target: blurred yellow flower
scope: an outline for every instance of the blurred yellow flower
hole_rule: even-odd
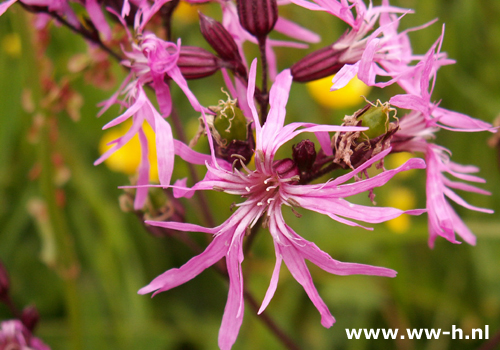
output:
[[[393,169],[398,167],[404,164],[404,163],[415,156],[410,153],[406,152],[397,152],[399,153],[394,153],[389,155],[384,161],[387,167],[388,168]],[[413,170],[404,171],[397,174],[397,177],[402,178],[407,178],[412,176],[419,170],[415,169],[411,169]]]
[[[131,140],[118,150],[115,152],[104,162],[111,170],[129,175],[133,175],[136,174],[140,163],[141,153],[141,148],[138,135],[136,134]],[[148,141],[148,148],[149,152],[148,157],[150,164],[150,181],[154,182],[158,182],[158,173],[155,137],[154,132],[148,123],[145,122],[142,126]],[[101,155],[113,146],[108,144],[108,143],[124,135],[131,126],[132,122],[128,121],[106,132],[101,139],[99,145],[99,151]]]
[[[2,39],[1,46],[2,50],[8,55],[14,58],[17,58],[21,56],[22,46],[20,37],[18,33],[10,33],[5,35]]]
[[[351,107],[358,105],[364,102],[363,96],[367,95],[371,89],[371,88],[356,77],[351,80],[344,88],[334,91],[330,91],[332,84],[333,75],[318,80],[307,83],[306,86],[312,97],[320,104],[325,107],[335,109]]]
[[[190,23],[194,23],[198,21],[198,11],[200,7],[199,5],[191,4],[187,2],[183,1],[180,1],[174,12],[174,14],[175,18],[187,24]]]
[[[416,202],[416,198],[414,193],[411,189],[404,187],[392,187],[387,197],[391,200],[388,202],[389,206],[404,210],[415,209]],[[402,233],[406,232],[410,229],[411,223],[411,218],[408,214],[404,214],[396,218],[385,222],[385,223],[390,229],[396,233]]]
[[[388,194],[389,201],[386,205],[404,210],[415,209],[416,203],[416,197],[414,192],[410,188],[399,186],[397,186],[392,188]],[[411,216],[404,214],[396,218],[388,221],[385,223],[394,233],[403,233],[409,231],[411,224]],[[396,168],[402,165],[411,158],[415,157],[411,153],[405,152],[400,152],[398,153],[390,154],[384,161],[386,166],[391,169]],[[413,176],[417,170],[409,170],[397,174],[396,177],[403,178],[407,178]]]

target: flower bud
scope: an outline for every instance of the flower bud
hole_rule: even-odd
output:
[[[307,139],[300,141],[297,145],[293,145],[293,152],[292,150],[293,159],[297,166],[300,171],[307,171],[311,169],[315,161],[316,157],[316,152],[314,143]]]
[[[359,126],[368,127],[369,129],[364,131],[348,132],[341,132],[337,133],[334,139],[335,145],[335,155],[334,162],[341,165],[344,168],[349,167],[353,170],[374,156],[390,146],[393,136],[399,128],[398,120],[395,117],[395,122],[390,122],[390,112],[396,109],[391,108],[389,103],[383,103],[378,100],[376,105],[370,103],[351,116],[345,116],[343,126]]]
[[[247,140],[247,121],[242,112],[238,107],[233,105],[226,108],[217,110],[217,114],[214,120],[214,127],[223,143],[228,144],[234,140]]]
[[[359,111],[356,116],[357,120],[361,120],[362,122],[361,126],[370,128],[362,133],[367,138],[371,139],[375,138],[387,132],[389,127],[389,113],[391,109],[388,104],[379,104],[375,106],[368,105]]]
[[[1,261],[0,262],[0,300],[5,300],[5,299],[8,295],[10,287],[9,277],[7,271]]]
[[[200,47],[188,46],[181,46],[180,53],[177,65],[180,69],[183,76],[187,79],[197,79],[207,77],[218,71],[221,67],[220,59],[218,58],[210,52]]]
[[[228,97],[227,102],[221,101],[218,106],[208,107],[216,114],[210,122],[209,125],[214,141],[216,156],[229,162],[234,163],[237,168],[241,168],[241,163],[234,160],[242,160],[244,164],[248,164],[253,156],[255,145],[253,134],[251,129],[251,125],[244,116],[242,111],[236,105],[237,100],[232,100]]]
[[[336,50],[332,48],[332,44],[328,46],[313,52],[309,54],[291,66],[291,72],[294,81],[303,83],[323,78],[337,73],[347,62],[340,62],[340,57],[345,50]]]
[[[276,0],[237,0],[237,9],[240,22],[243,28],[256,37],[261,38],[269,34],[273,29],[278,18],[278,8]]]
[[[246,76],[246,70],[241,59],[237,45],[230,33],[224,28],[222,24],[214,19],[204,15],[200,11],[199,15],[200,19],[200,29],[204,38],[223,60],[228,62],[231,68],[242,76]]]
[[[37,309],[34,305],[29,305],[22,310],[21,318],[20,319],[24,326],[31,332],[34,330],[39,320],[39,313]]]

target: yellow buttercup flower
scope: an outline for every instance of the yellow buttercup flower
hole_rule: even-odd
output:
[[[414,193],[411,189],[404,187],[395,187],[390,190],[388,197],[389,199],[390,197],[389,206],[404,210],[414,209],[416,204],[416,198]],[[410,229],[411,225],[411,218],[408,214],[404,214],[400,216],[391,220],[384,222],[390,229],[396,233],[402,233],[406,232]]]
[[[353,78],[344,88],[334,91],[330,91],[332,84],[333,75],[318,80],[307,83],[306,86],[312,97],[320,104],[325,107],[336,109],[357,106],[365,101],[362,96],[366,96],[369,92],[371,88],[356,77]]]
[[[14,58],[17,58],[21,56],[22,48],[21,40],[19,34],[17,33],[10,33],[5,35],[2,39],[1,46],[2,50],[8,55]]]
[[[389,201],[388,206],[394,207],[399,209],[406,210],[414,209],[416,205],[416,194],[408,187],[397,186],[392,188],[388,194]],[[411,216],[404,214],[394,219],[390,220],[385,223],[394,233],[403,233],[409,231],[411,224]],[[410,153],[406,152],[400,152],[398,153],[390,154],[384,161],[387,167],[391,169],[396,168],[402,165],[411,158],[414,156]],[[398,173],[395,177],[406,178],[413,176],[417,170],[414,169]]]
[[[184,23],[194,23],[198,21],[198,11],[200,8],[200,6],[195,4],[191,4],[187,2],[183,1],[181,1],[176,8],[174,12],[174,14],[175,18],[183,22]]]
[[[394,153],[389,155],[384,161],[388,168],[393,169],[398,167],[404,164],[405,162],[414,157],[411,153],[405,152],[397,152],[399,153]],[[402,178],[407,178],[413,176],[417,171],[417,169],[411,169],[413,170],[404,171],[397,174],[397,177]]]
[[[104,162],[111,170],[129,175],[132,175],[136,174],[140,163],[141,155],[141,148],[138,135],[136,134],[131,140],[105,160]],[[154,132],[148,123],[143,123],[143,129],[148,141],[148,148],[149,152],[148,157],[150,164],[150,181],[154,182],[158,182],[158,173],[155,137],[155,133]],[[99,150],[102,155],[104,153],[113,146],[108,144],[108,143],[124,135],[130,127],[132,123],[128,121],[106,132],[101,139],[99,145]]]

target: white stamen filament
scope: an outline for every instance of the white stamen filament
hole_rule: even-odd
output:
[[[278,187],[279,186],[270,186],[266,188],[267,193],[268,192]]]

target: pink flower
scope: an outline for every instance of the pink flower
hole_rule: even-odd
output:
[[[148,184],[149,174],[149,167],[147,141],[141,124],[147,121],[155,132],[156,138],[157,158],[160,183],[165,186],[169,185],[173,170],[174,162],[174,141],[170,125],[164,118],[170,116],[172,105],[169,86],[165,81],[166,77],[172,80],[182,89],[195,110],[203,113],[202,107],[188,86],[177,65],[180,48],[180,39],[177,44],[161,40],[151,33],[145,33],[139,44],[133,43],[131,52],[125,52],[127,59],[122,64],[130,68],[131,72],[117,92],[105,102],[100,114],[104,113],[111,105],[118,102],[128,108],[125,112],[104,126],[103,130],[117,125],[132,117],[133,123],[128,132],[123,136],[113,142],[114,146],[100,157],[94,164],[99,164],[130,140],[135,134],[139,134],[142,152],[141,161],[138,171],[138,178],[137,185],[141,186]],[[147,195],[147,187],[138,187],[134,205],[135,209],[140,209],[144,205]],[[151,84],[156,93],[157,99],[160,107],[161,115],[149,100],[144,90],[144,86]],[[119,102],[118,97],[120,93],[124,93],[126,97],[124,102]]]
[[[68,0],[19,0],[19,1],[28,6],[46,7],[48,11],[56,13],[60,16],[65,18],[69,23],[79,29],[81,25],[75,13],[71,7]],[[111,38],[111,30],[105,18],[100,5],[97,0],[75,0],[71,2],[81,3],[84,2],[84,5],[92,22],[97,30],[108,40]],[[13,4],[18,0],[8,0],[0,4],[0,16]]]
[[[228,298],[219,334],[219,345],[221,349],[230,349],[236,340],[244,315],[242,262],[244,258],[242,247],[244,235],[262,217],[273,239],[276,252],[276,265],[259,313],[264,310],[272,298],[277,287],[280,268],[283,261],[297,281],[301,284],[320,314],[322,326],[329,327],[336,321],[316,290],[305,262],[306,259],[328,272],[340,275],[360,274],[393,277],[397,274],[391,269],[353,263],[345,263],[333,259],[314,244],[302,238],[285,223],[281,210],[283,206],[308,209],[327,215],[337,221],[354,226],[361,226],[349,219],[378,223],[398,216],[404,212],[393,208],[368,207],[347,202],[345,198],[383,185],[398,172],[413,168],[424,168],[424,162],[420,159],[412,159],[398,169],[389,170],[371,178],[353,183],[344,184],[349,180],[388,154],[389,150],[383,151],[355,170],[324,184],[310,185],[297,185],[298,175],[291,159],[275,160],[275,154],[282,145],[302,132],[319,132],[364,130],[356,127],[329,126],[306,123],[295,123],[284,125],[285,109],[292,80],[290,71],[286,70],[279,74],[270,92],[270,109],[266,123],[261,127],[253,99],[255,85],[256,59],[249,70],[248,101],[255,125],[256,135],[255,170],[251,170],[242,164],[244,171],[240,171],[226,163],[207,163],[208,170],[206,178],[190,189],[182,188],[174,189],[177,196],[190,195],[192,190],[215,189],[246,198],[228,220],[213,229],[187,223],[146,221],[147,224],[184,231],[204,232],[214,235],[213,239],[204,252],[194,257],[181,267],[168,270],[139,291],[140,294],[164,292],[188,281],[225,256],[230,282]],[[423,210],[414,210],[406,213],[421,214]]]
[[[407,36],[408,31],[398,32],[399,19],[393,14],[400,13],[410,13],[411,11],[392,6],[385,0],[381,6],[372,6],[371,1],[368,7],[361,1],[333,1],[315,0],[316,4],[303,0],[291,0],[296,4],[312,10],[325,11],[337,17],[352,27],[342,35],[331,47],[333,51],[338,53],[336,61],[345,65],[334,76],[332,90],[340,89],[356,76],[368,85],[383,87],[394,83],[402,73],[408,69],[407,65],[413,59],[410,42]],[[392,77],[388,82],[375,82],[377,76]],[[380,27],[375,29],[378,20]]]
[[[439,127],[445,129],[456,131],[472,132],[481,131],[497,131],[490,124],[463,114],[452,111],[439,107],[439,102],[435,103],[431,101],[431,96],[434,88],[437,71],[441,66],[454,63],[454,61],[447,58],[446,54],[442,54],[440,51],[444,34],[444,27],[441,35],[418,64],[415,67],[410,74],[400,79],[399,84],[406,90],[407,94],[394,95],[389,102],[394,106],[419,112],[427,127]]]
[[[107,22],[103,12],[101,6],[97,0],[85,0],[85,7],[92,22],[97,30],[103,35],[106,40],[111,40],[111,28]]]
[[[450,180],[444,175],[447,173],[459,179],[479,183],[485,183],[483,179],[469,174],[480,170],[473,166],[463,166],[450,161],[448,149],[430,143],[428,139],[434,138],[434,134],[438,129],[437,127],[427,126],[426,120],[420,112],[413,111],[401,118],[400,129],[395,135],[391,143],[394,151],[420,152],[425,154],[427,169],[426,188],[429,235],[429,246],[433,249],[436,236],[441,236],[453,243],[461,243],[455,239],[455,232],[466,242],[472,245],[476,244],[476,238],[453,209],[446,199],[447,198],[468,209],[493,214],[492,210],[476,207],[468,204],[451,189],[455,189],[489,195],[489,192],[468,184]]]
[[[138,171],[138,176],[137,185],[144,185],[148,184],[150,166],[148,158],[148,144],[146,136],[143,130],[143,123],[147,121],[155,132],[159,178],[161,184],[168,185],[170,181],[173,170],[174,160],[174,142],[170,125],[161,116],[149,100],[141,84],[135,81],[128,86],[127,110],[122,114],[104,126],[103,130],[119,124],[132,117],[133,123],[129,130],[122,136],[112,142],[113,146],[98,159],[94,163],[95,166],[101,163],[133,138],[138,133],[141,146],[141,160]],[[147,197],[147,187],[138,187],[134,204],[134,208],[138,210],[142,208]]]
[[[49,350],[51,349],[38,338],[34,337],[26,327],[18,320],[9,320],[1,323],[0,326],[0,349],[8,349],[31,350]]]
[[[462,206],[472,210],[493,214],[492,210],[471,206],[450,189],[452,188],[489,195],[491,193],[465,183],[452,181],[445,177],[446,173],[463,180],[481,183],[486,182],[482,179],[468,174],[479,171],[475,166],[464,166],[451,162],[448,155],[449,151],[442,147],[431,144],[428,140],[434,138],[435,132],[442,128],[457,131],[473,132],[478,131],[495,131],[494,127],[483,121],[439,107],[437,103],[431,102],[431,96],[435,82],[437,71],[443,65],[453,63],[440,50],[444,31],[418,64],[416,65],[412,75],[400,80],[399,84],[409,93],[392,97],[389,102],[398,107],[411,110],[408,114],[402,117],[400,123],[400,128],[391,143],[395,151],[421,152],[425,154],[427,165],[426,193],[429,222],[429,246],[433,248],[436,237],[441,236],[453,243],[459,243],[455,237],[455,232],[467,243],[474,245],[476,238],[456,213],[446,199],[447,198]]]
[[[68,22],[78,28],[80,24],[76,15],[70,6],[68,0],[19,0],[19,1],[28,6],[32,6],[47,7],[48,11],[54,12],[63,17],[65,17]],[[0,6],[0,16],[12,5],[18,0],[8,0],[1,3]]]
[[[461,190],[489,195],[489,192],[468,184],[461,182],[456,182],[449,179],[443,175],[447,173],[459,179],[480,183],[484,183],[484,179],[468,174],[480,171],[475,166],[463,166],[450,161],[448,154],[446,149],[432,144],[428,144],[426,153],[427,171],[427,184],[426,188],[427,200],[427,207],[429,218],[429,245],[432,249],[437,236],[441,236],[453,243],[461,243],[455,239],[455,231],[466,242],[472,245],[476,244],[476,238],[453,209],[444,197],[446,197],[459,205],[468,209],[488,213],[493,213],[493,210],[475,207],[467,203],[452,190],[452,188]]]

